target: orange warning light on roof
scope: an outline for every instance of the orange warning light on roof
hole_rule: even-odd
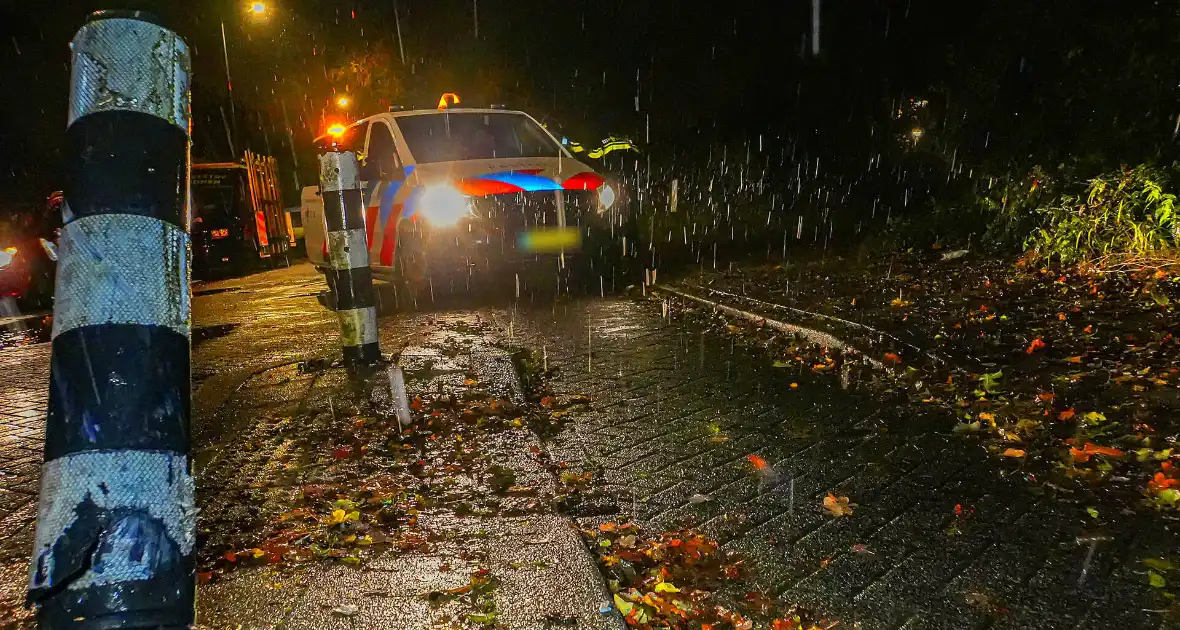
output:
[[[438,105],[438,109],[443,110],[447,109],[449,104],[453,104],[456,105],[460,103],[460,97],[455,93],[444,93],[441,97]],[[448,105],[448,99],[450,102]]]

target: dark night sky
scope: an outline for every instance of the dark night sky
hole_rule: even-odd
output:
[[[713,2],[593,0],[479,0],[480,39],[476,40],[472,0],[398,0],[408,68],[397,56],[392,0],[275,0],[273,18],[266,24],[250,23],[239,0],[56,2],[51,10],[43,3],[3,0],[0,7],[0,83],[7,91],[0,101],[0,198],[36,199],[60,185],[60,148],[64,131],[69,59],[67,43],[89,10],[133,7],[155,12],[187,38],[194,50],[194,156],[224,159],[228,154],[217,106],[224,106],[225,73],[220,44],[220,23],[226,24],[240,129],[264,127],[269,134],[248,140],[255,149],[283,153],[281,118],[272,89],[286,98],[299,144],[321,125],[316,86],[293,87],[292,82],[323,75],[325,63],[366,47],[385,45],[393,54],[394,71],[425,100],[442,87],[478,98],[480,86],[473,75],[494,67],[510,102],[591,141],[612,132],[645,139],[649,122],[652,145],[693,145],[769,127],[795,111],[840,109],[846,114],[879,106],[881,81],[858,76],[868,70],[882,45],[907,49],[931,39],[907,40],[904,2],[865,2],[854,11],[825,2],[821,58],[799,55],[810,27],[810,2]],[[824,88],[855,85],[863,91],[853,103],[810,103],[808,81]],[[899,64],[897,78],[904,81],[910,66]],[[886,38],[888,13],[898,13]],[[276,84],[276,75],[288,81],[285,88]]]
[[[226,160],[229,155],[218,107],[228,108],[219,26],[226,24],[240,144],[285,158],[289,153],[279,103],[285,103],[301,151],[321,128],[331,85],[324,73],[356,53],[389,52],[389,69],[404,86],[403,104],[430,105],[441,91],[456,91],[474,105],[493,100],[522,108],[587,143],[615,132],[643,141],[651,154],[688,153],[722,143],[742,143],[759,135],[794,138],[811,153],[862,164],[883,144],[882,131],[900,98],[931,98],[930,128],[956,129],[955,145],[930,143],[949,158],[985,160],[985,150],[1007,161],[1051,147],[1050,158],[1105,142],[1114,159],[1135,159],[1145,137],[1174,150],[1176,72],[1177,10],[1157,1],[1058,0],[963,3],[940,0],[823,0],[820,55],[810,55],[811,1],[583,0],[478,0],[479,39],[470,0],[273,0],[271,21],[256,25],[245,16],[245,0],[49,0],[0,0],[0,200],[36,200],[60,186],[69,58],[67,44],[89,10],[136,7],[157,13],[189,41],[194,51],[194,157]],[[397,4],[407,64],[400,61],[393,17]],[[1134,123],[1143,129],[1109,134]]]

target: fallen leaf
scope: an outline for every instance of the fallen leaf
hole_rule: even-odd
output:
[[[1148,571],[1149,583],[1152,587],[1159,588],[1163,588],[1167,586],[1167,580],[1160,574],[1153,571]]]
[[[823,500],[823,506],[831,515],[839,517],[853,514],[853,508],[856,504],[850,502],[848,497],[839,496],[829,493]]]
[[[892,353],[885,353],[883,358],[885,362],[896,363],[901,363],[901,358],[898,354]]]
[[[755,454],[748,455],[748,459],[755,469],[760,471],[765,470],[768,466],[767,462],[761,457]]]
[[[1013,448],[1009,448],[1001,453],[1002,456],[1009,457],[1023,457],[1027,454],[1024,450]]]
[[[343,604],[333,609],[332,612],[339,615],[347,617],[355,616],[359,612],[359,608],[355,605],[351,604]]]
[[[1067,421],[1073,418],[1076,414],[1074,409],[1070,408],[1059,412],[1058,416],[1058,420],[1063,421]]]
[[[1126,454],[1121,450],[1110,447],[1096,445],[1088,441],[1082,449],[1071,447],[1070,452],[1075,462],[1082,463],[1089,461],[1093,455],[1102,455],[1116,457],[1121,457]]]
[[[1027,354],[1031,354],[1046,347],[1046,344],[1041,337],[1036,337],[1030,344],[1026,351]]]
[[[1148,567],[1162,572],[1170,571],[1176,568],[1176,566],[1168,560],[1164,558],[1145,558],[1143,561]]]

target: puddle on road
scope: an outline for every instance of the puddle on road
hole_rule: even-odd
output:
[[[222,288],[194,289],[192,293],[192,297],[214,295],[222,293],[240,291],[242,287],[224,287]]]
[[[21,317],[5,318],[0,321],[0,349],[12,348],[48,342],[51,340],[52,326],[52,314],[46,313]]]
[[[204,326],[192,329],[191,338],[192,346],[197,346],[202,343],[210,340],[226,336],[230,332],[239,326],[239,324],[223,324],[219,325]]]

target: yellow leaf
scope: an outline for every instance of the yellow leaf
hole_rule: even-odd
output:
[[[674,584],[667,582],[660,582],[655,585],[655,592],[660,593],[666,592],[669,593],[677,593],[681,591]]]
[[[625,616],[629,615],[635,605],[623,599],[617,592],[613,597],[616,606],[621,614]]]

